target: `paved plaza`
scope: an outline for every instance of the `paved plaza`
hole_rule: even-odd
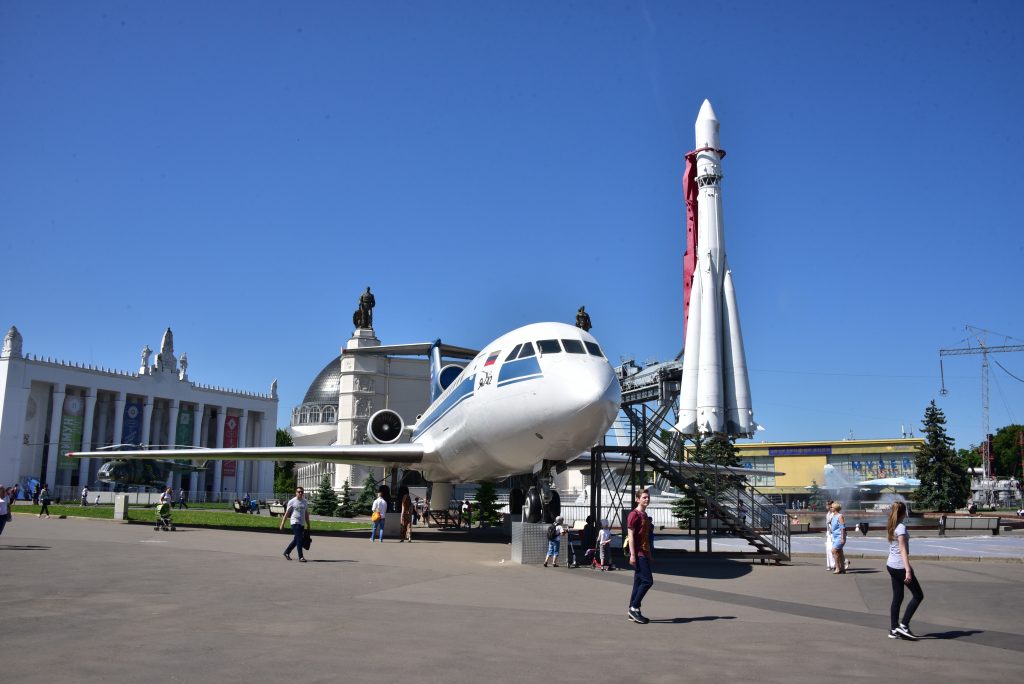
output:
[[[17,514],[0,538],[0,607],[7,626],[0,642],[5,670],[21,682],[134,682],[285,681],[440,682],[755,681],[788,683],[897,678],[902,682],[1017,681],[1024,658],[1024,564],[1009,562],[919,561],[914,564],[926,597],[912,626],[923,639],[916,643],[886,639],[890,590],[882,559],[858,559],[849,575],[833,576],[811,555],[782,566],[683,558],[655,562],[655,586],[643,605],[651,624],[634,625],[624,615],[633,573],[514,565],[510,546],[484,529],[467,534],[416,530],[413,544],[371,544],[363,533],[315,538],[307,564],[282,559],[287,534],[190,529],[167,533],[146,526],[84,519],[48,520]]]

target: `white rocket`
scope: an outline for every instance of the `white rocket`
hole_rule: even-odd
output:
[[[696,149],[688,155],[687,196],[696,195],[696,202],[690,202],[688,258],[696,257],[696,264],[683,270],[688,279],[692,268],[692,280],[687,285],[688,297],[679,419],[676,430],[686,436],[705,435],[724,435],[750,438],[758,427],[754,420],[735,289],[726,257],[721,192],[721,160],[725,153],[720,147],[718,119],[709,101],[705,99],[695,123]]]

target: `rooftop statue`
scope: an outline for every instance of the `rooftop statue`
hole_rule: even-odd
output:
[[[360,295],[359,302],[359,308],[353,313],[353,323],[356,328],[372,328],[373,309],[375,306],[375,298],[368,285],[366,291]]]
[[[12,325],[4,338],[2,352],[0,356],[18,358],[22,357],[22,347],[23,339],[16,327]]]
[[[144,369],[149,367],[149,359],[152,353],[152,352],[147,343],[144,347],[141,353],[140,367]]]
[[[576,327],[580,328],[585,331],[589,331],[592,327],[591,320],[589,314],[585,311],[585,307],[581,306],[578,311],[576,317]]]

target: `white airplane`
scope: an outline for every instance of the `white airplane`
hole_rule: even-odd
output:
[[[372,444],[307,447],[267,447],[208,449],[176,449],[117,451],[116,459],[264,460],[313,461],[399,466],[419,470],[433,484],[432,505],[446,508],[454,483],[496,480],[519,474],[537,475],[537,482],[523,497],[524,518],[533,523],[557,513],[560,505],[555,492],[548,492],[550,467],[575,458],[602,440],[620,408],[620,383],[593,335],[568,324],[548,322],[528,325],[509,332],[487,345],[463,367],[441,365],[442,345],[402,345],[346,349],[343,354],[430,353],[431,363],[431,405],[408,427],[397,412],[387,409],[377,411],[368,420],[367,435]],[[76,457],[111,458],[111,452],[75,452]]]
[[[886,490],[907,490],[914,489],[920,486],[920,480],[915,478],[898,477],[873,479],[851,482],[831,465],[827,463],[824,467],[824,490],[858,489],[871,492],[880,492]]]

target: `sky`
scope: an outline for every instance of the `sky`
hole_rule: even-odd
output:
[[[765,427],[756,441],[894,438],[919,429],[926,406],[935,399],[959,448],[981,441],[981,355],[947,357],[940,377],[939,349],[978,344],[965,325],[986,329],[988,345],[1024,344],[1022,293],[1024,160],[1024,4],[1017,2],[379,2],[64,2],[0,1],[0,245],[3,269],[0,327],[18,326],[27,353],[134,371],[144,344],[156,349],[168,325],[195,381],[262,393],[279,381],[279,425],[285,427],[313,378],[349,338],[359,294],[370,285],[377,299],[373,327],[384,344],[434,340],[475,348],[526,322],[573,319],[584,304],[609,359],[671,360],[682,350],[682,263],[686,222],[681,179],[698,109],[707,97],[721,120],[725,241],[737,291],[756,421]],[[1024,353],[991,354],[990,428],[1024,422]]]

